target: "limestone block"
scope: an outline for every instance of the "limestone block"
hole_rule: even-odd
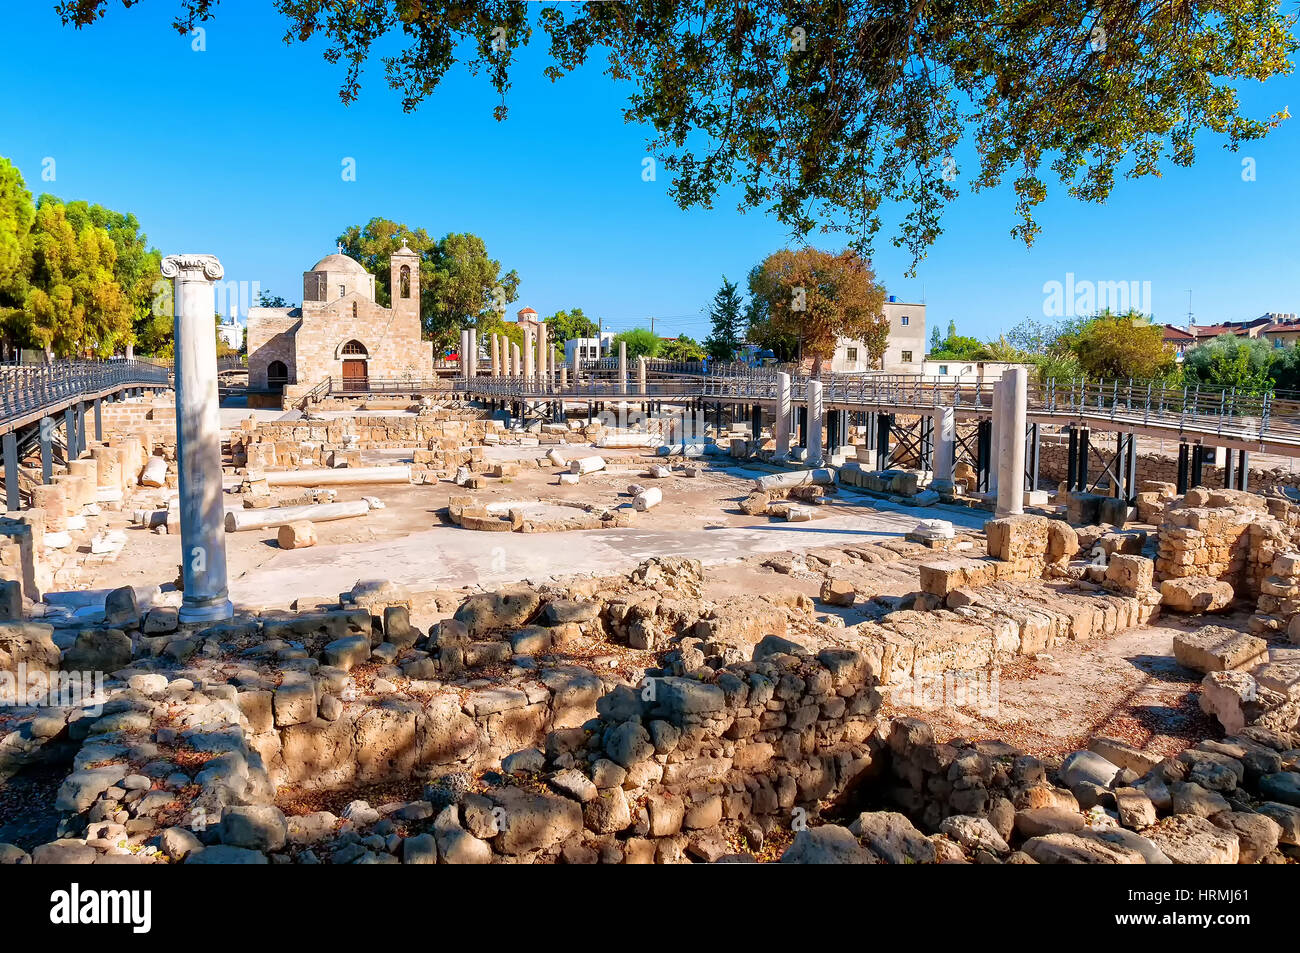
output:
[[[1194,633],[1178,634],[1174,640],[1174,652],[1176,660],[1183,666],[1205,673],[1250,668],[1268,659],[1267,644],[1263,639],[1219,626],[1206,626]]]
[[[1233,588],[1228,583],[1209,577],[1192,576],[1173,579],[1167,579],[1161,583],[1162,606],[1175,611],[1190,613],[1215,612],[1228,607],[1234,596]]]
[[[312,522],[307,520],[298,520],[279,527],[277,534],[277,541],[280,548],[288,550],[311,547],[317,544],[317,536]]]

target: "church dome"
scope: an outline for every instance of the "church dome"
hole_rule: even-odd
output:
[[[354,259],[341,253],[336,253],[327,256],[315,264],[310,271],[315,272],[323,272],[353,274],[362,275],[367,273],[364,267]]]

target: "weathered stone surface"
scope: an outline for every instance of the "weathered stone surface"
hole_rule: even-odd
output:
[[[1015,818],[1015,828],[1022,837],[1035,837],[1058,833],[1068,833],[1082,830],[1085,824],[1083,816],[1076,810],[1055,806],[1043,806],[1024,809],[1017,812]]]
[[[131,639],[121,629],[104,629],[87,629],[79,632],[72,647],[63,653],[60,668],[65,671],[110,673],[130,665],[132,654]]]
[[[1273,818],[1261,813],[1251,813],[1228,811],[1214,815],[1210,820],[1214,825],[1237,836],[1239,844],[1239,864],[1254,864],[1272,852],[1277,846],[1282,833],[1282,827]]]
[[[581,803],[587,803],[597,797],[598,790],[595,784],[585,775],[575,769],[565,769],[555,773],[548,781],[551,786],[561,793],[573,798]]]
[[[1293,771],[1287,771],[1261,776],[1258,783],[1260,796],[1268,800],[1290,805],[1300,807],[1300,773]]]
[[[277,851],[285,846],[288,831],[285,817],[279,809],[268,805],[229,806],[223,811],[219,834],[224,844],[261,851]]]
[[[277,533],[277,543],[280,549],[291,550],[315,546],[318,541],[314,524],[308,520],[299,520],[279,526]]]
[[[1204,677],[1198,703],[1202,711],[1217,718],[1226,734],[1236,734],[1243,730],[1248,721],[1246,707],[1258,694],[1256,681],[1249,673],[1242,671],[1211,671]]]
[[[1203,673],[1248,668],[1267,660],[1267,644],[1263,639],[1219,626],[1206,626],[1194,633],[1178,634],[1174,639],[1174,655],[1181,665]]]
[[[1238,834],[1217,827],[1206,818],[1184,814],[1179,814],[1165,818],[1146,830],[1145,834],[1176,864],[1237,864],[1240,855]]]
[[[134,589],[128,585],[109,591],[105,599],[105,609],[104,624],[111,628],[128,628],[138,626],[141,619],[140,611]]]
[[[112,764],[76,771],[68,775],[62,783],[56,797],[55,806],[58,810],[79,814],[89,809],[96,799],[111,787],[123,779],[127,772],[127,766],[123,764]]]
[[[800,831],[778,861],[784,864],[859,864],[872,863],[874,858],[870,851],[864,848],[848,829],[835,825],[826,825]]]
[[[1071,788],[1080,783],[1094,784],[1103,787],[1108,787],[1120,770],[1118,766],[1092,751],[1080,750],[1072,753],[1065,758],[1058,773],[1062,783]]]
[[[610,759],[626,768],[628,768],[653,756],[655,752],[648,733],[640,723],[628,721],[618,725],[606,733],[604,749]]]
[[[456,620],[465,624],[472,638],[490,633],[519,628],[528,623],[540,607],[540,597],[530,586],[520,584],[505,587],[494,592],[471,595],[457,610],[454,616]]]
[[[324,664],[347,671],[368,660],[371,655],[372,647],[370,637],[363,635],[350,635],[327,643],[322,650]]]
[[[548,848],[563,841],[583,827],[583,808],[569,797],[539,793],[531,793],[519,788],[505,788],[492,791],[489,796],[494,803],[502,809],[500,831],[494,840],[501,853],[515,855]]]
[[[939,831],[971,852],[981,849],[990,851],[995,854],[1004,854],[1010,852],[1010,847],[986,818],[966,815],[954,815],[942,820]]]
[[[1256,809],[1259,813],[1272,819],[1280,826],[1279,843],[1295,846],[1300,846],[1300,807],[1284,804],[1277,802],[1266,801],[1257,805]]]
[[[1197,576],[1190,576],[1164,580],[1160,586],[1163,607],[1179,612],[1188,613],[1216,612],[1227,607],[1232,601],[1234,597],[1232,586],[1226,582],[1211,577]]]
[[[1137,850],[1084,833],[1076,832],[1050,834],[1028,839],[1020,848],[1038,863],[1045,864],[1136,864],[1145,862],[1145,858]]]
[[[873,853],[889,864],[932,863],[936,860],[934,844],[920,832],[905,815],[893,812],[863,812],[849,825],[849,830]]]
[[[856,598],[856,588],[849,580],[838,578],[828,578],[821,587],[820,596],[821,600],[829,605],[847,607],[853,605]]]
[[[1115,789],[1114,794],[1121,824],[1135,830],[1140,830],[1156,822],[1157,816],[1155,805],[1145,793],[1138,788],[1124,787]]]
[[[53,640],[53,627],[47,624],[14,622],[0,622],[0,672],[16,672],[21,663],[29,673],[46,673],[59,670],[60,652]]]
[[[615,833],[626,829],[632,822],[631,811],[624,791],[620,788],[606,788],[596,792],[593,784],[592,790],[596,795],[583,804],[582,812],[585,825],[594,832],[601,834]]]

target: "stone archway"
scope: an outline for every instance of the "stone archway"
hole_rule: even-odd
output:
[[[359,340],[351,339],[339,347],[339,357],[342,362],[342,382],[344,391],[367,391],[369,386],[368,363],[369,354],[367,349]]]

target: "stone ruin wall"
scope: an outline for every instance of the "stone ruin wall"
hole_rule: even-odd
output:
[[[51,588],[70,588],[75,581],[76,568],[60,569],[59,554],[48,552],[43,542],[46,534],[72,533],[74,541],[94,533],[100,511],[121,508],[142,479],[147,463],[156,456],[165,462],[164,481],[174,488],[176,477],[176,439],[174,405],[170,402],[126,401],[102,404],[103,441],[94,440],[88,419],[87,449],[80,458],[55,464],[52,483],[40,483],[40,469],[23,468],[22,489],[30,501],[28,509],[0,515],[0,581],[18,581],[23,599],[36,602]]]

